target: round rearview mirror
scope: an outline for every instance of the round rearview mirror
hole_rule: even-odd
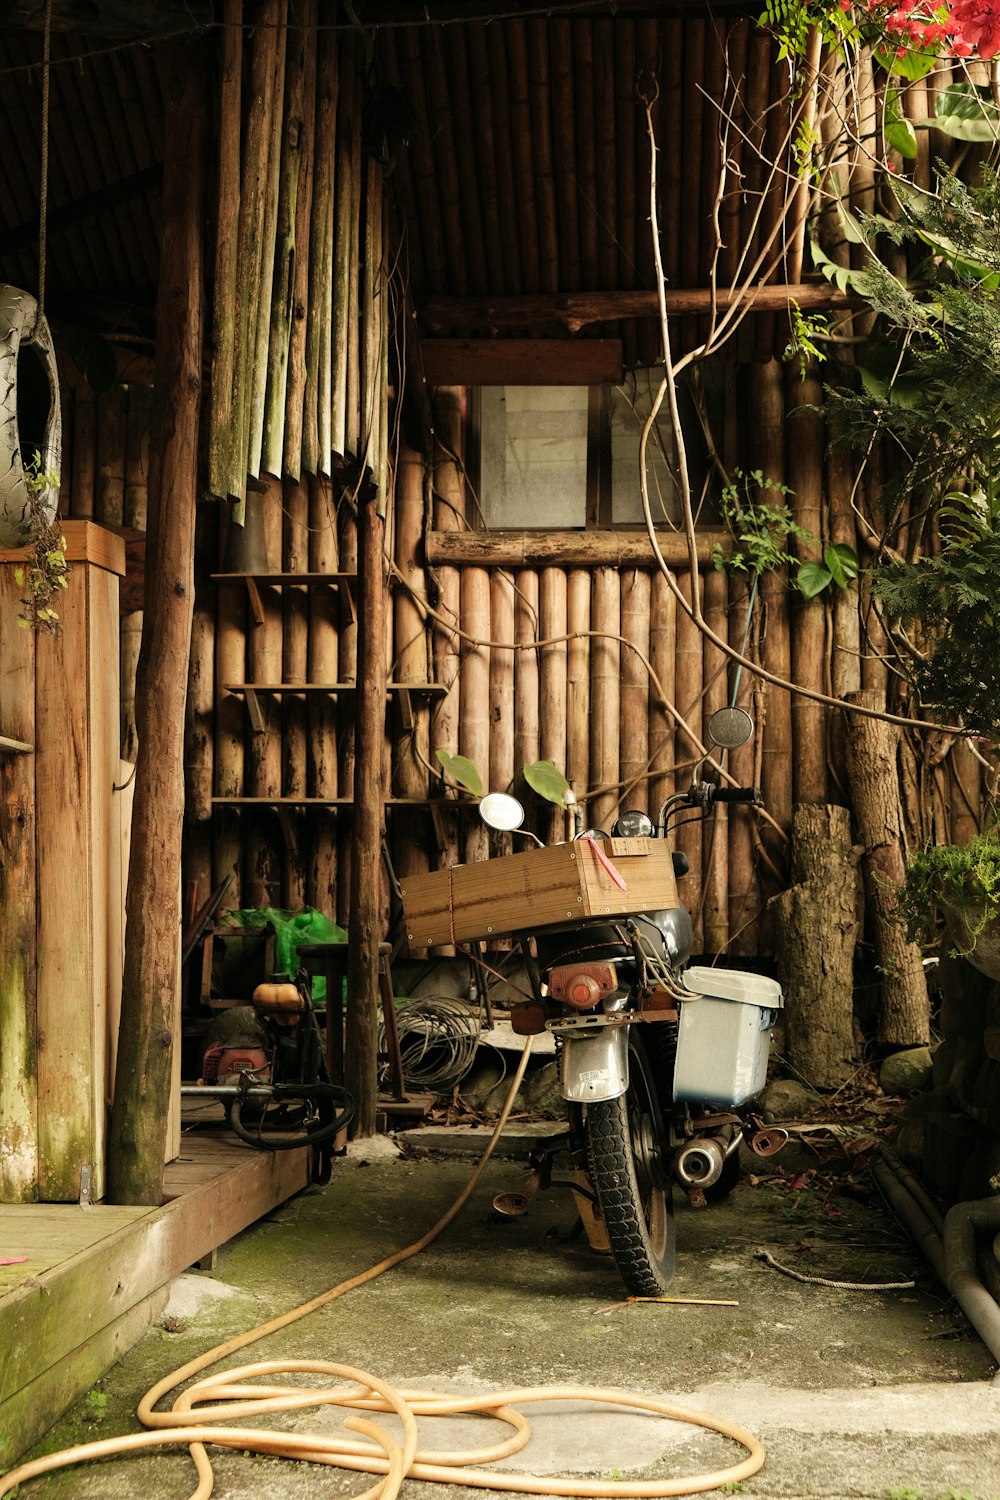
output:
[[[730,706],[715,711],[708,720],[707,729],[709,738],[714,745],[724,749],[735,749],[746,743],[751,737],[754,731],[754,723],[750,714],[742,708]]]
[[[483,797],[479,804],[480,816],[487,825],[497,831],[512,831],[520,828],[524,820],[524,809],[515,797],[502,793],[490,793]]]

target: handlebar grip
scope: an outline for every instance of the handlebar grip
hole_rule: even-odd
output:
[[[713,800],[717,803],[747,803],[759,806],[761,800],[758,789],[754,787],[718,787],[715,792]]]

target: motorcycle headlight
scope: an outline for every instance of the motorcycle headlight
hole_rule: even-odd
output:
[[[612,835],[616,837],[650,837],[653,832],[653,823],[646,813],[639,810],[628,810],[618,817],[612,827]]]

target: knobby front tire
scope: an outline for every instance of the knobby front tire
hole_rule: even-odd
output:
[[[624,1096],[587,1105],[584,1126],[591,1177],[615,1262],[627,1290],[636,1296],[656,1296],[667,1290],[673,1275],[675,1255],[675,1227],[669,1175],[669,1149],[652,1070],[640,1039],[629,1037],[629,1088]]]

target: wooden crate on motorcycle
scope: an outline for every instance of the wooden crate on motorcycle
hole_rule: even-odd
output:
[[[571,924],[587,918],[618,917],[677,906],[678,898],[670,846],[653,838],[618,838],[599,842],[584,839],[431,873],[409,876],[403,881],[402,897],[408,939],[413,948],[534,932],[543,928]]]

